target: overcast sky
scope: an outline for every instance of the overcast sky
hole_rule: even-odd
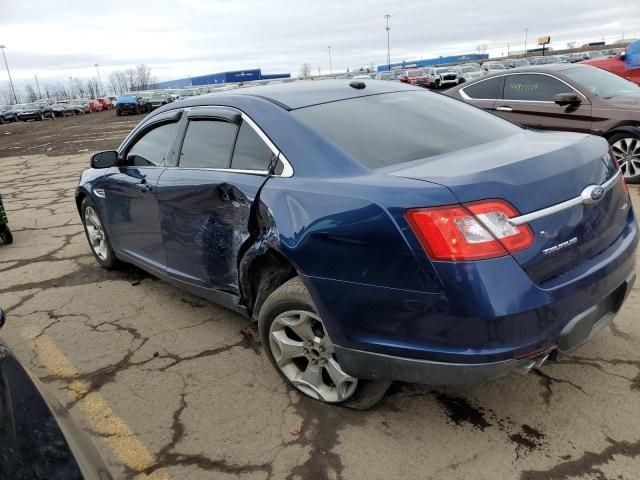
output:
[[[159,81],[222,71],[261,67],[267,73],[298,72],[302,63],[311,63],[313,73],[330,71],[327,45],[331,45],[333,71],[386,62],[386,36],[384,14],[391,14],[391,62],[443,55],[474,53],[478,44],[487,44],[492,55],[506,54],[507,48],[522,50],[527,27],[530,47],[538,36],[551,35],[554,48],[565,48],[568,41],[613,41],[623,37],[640,37],[640,0],[530,0],[394,1],[340,0],[336,1],[278,0],[182,0],[162,1],[140,0],[0,0],[0,45],[4,44],[13,79],[22,86],[37,74],[42,83],[65,80],[70,76],[88,78],[95,75],[94,64],[98,63],[104,83],[112,70],[127,68],[139,63],[147,63]],[[7,80],[4,65],[0,64],[0,89],[5,88]]]

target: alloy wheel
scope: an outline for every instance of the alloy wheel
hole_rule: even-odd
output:
[[[87,206],[84,214],[85,226],[89,239],[91,248],[100,260],[106,261],[108,254],[108,249],[104,230],[100,220],[97,214],[91,206]]]
[[[269,335],[269,344],[274,360],[281,371],[290,382],[301,391],[310,397],[330,403],[341,402],[351,397],[356,389],[358,380],[344,372],[336,359],[333,346],[321,320],[316,314],[307,311],[293,310],[284,312],[277,316],[270,326]]]
[[[632,137],[626,137],[617,141],[611,145],[612,150],[620,166],[620,168],[625,178],[630,179],[640,176],[640,139]]]

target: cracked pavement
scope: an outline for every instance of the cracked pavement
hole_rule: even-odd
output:
[[[87,431],[116,478],[121,479],[442,479],[634,479],[640,477],[640,299],[637,285],[613,325],[570,358],[523,377],[515,375],[478,388],[460,389],[394,384],[379,406],[364,412],[323,405],[302,397],[284,384],[261,351],[254,324],[240,316],[185,293],[133,267],[111,272],[101,270],[91,256],[72,197],[75,185],[96,143],[81,143],[95,135],[103,148],[114,148],[140,117],[116,118],[112,111],[92,115],[90,120],[74,116],[52,122],[0,126],[0,187],[15,240],[13,245],[0,245],[0,303],[9,317],[0,337],[70,410],[79,425]],[[640,187],[630,186],[636,211],[640,210]]]

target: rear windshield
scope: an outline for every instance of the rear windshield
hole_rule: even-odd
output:
[[[351,99],[307,107],[292,111],[293,115],[328,138],[356,160],[370,168],[380,168],[450,152],[478,145],[519,133],[520,128],[480,109],[440,94],[416,91],[407,91]]]
[[[117,99],[117,101],[121,103],[124,102],[137,102],[137,97],[133,96],[119,96]]]

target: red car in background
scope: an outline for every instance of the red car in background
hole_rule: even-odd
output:
[[[402,72],[398,77],[400,82],[418,86],[426,87],[434,83],[434,78],[424,70],[419,68],[414,69],[409,69]]]
[[[114,108],[114,106],[112,102],[109,99],[105,98],[98,98],[97,100],[101,105],[102,106],[102,110],[109,110]]]
[[[590,60],[586,60],[578,63],[591,65],[614,73],[628,80],[640,85],[640,68],[628,69],[625,68],[625,50],[611,57],[603,57]]]
[[[92,112],[98,112],[103,110],[102,104],[97,100],[93,99],[88,101],[91,111]]]

